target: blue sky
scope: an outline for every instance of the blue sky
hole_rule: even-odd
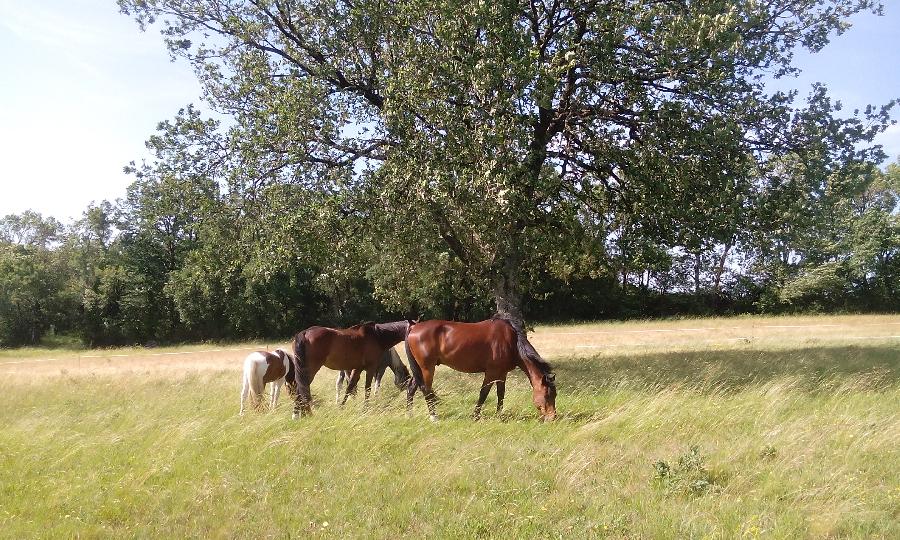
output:
[[[79,216],[90,202],[122,197],[132,179],[121,171],[124,164],[147,156],[143,144],[160,120],[171,118],[179,108],[191,102],[199,104],[201,91],[190,67],[185,62],[171,62],[156,28],[142,34],[130,18],[119,14],[114,0],[0,0],[0,216],[30,209],[65,220]],[[900,97],[900,68],[895,57],[900,49],[900,0],[886,0],[885,17],[858,16],[855,26],[816,55],[798,54],[797,63],[805,72],[799,79],[785,83],[805,92],[814,81],[826,82],[833,97],[842,101],[848,110]],[[900,125],[895,125],[879,139],[893,161],[900,155]]]

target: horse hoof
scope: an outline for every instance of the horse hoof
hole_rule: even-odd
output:
[[[299,418],[299,414],[295,413],[293,413],[292,416],[292,420],[295,420]]]
[[[431,422],[436,422],[438,421],[438,417],[435,415],[430,415],[429,419],[430,419]]]

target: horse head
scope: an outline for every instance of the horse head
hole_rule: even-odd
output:
[[[391,358],[390,366],[394,374],[394,380],[395,386],[399,389],[406,388],[411,377],[410,371],[400,357],[398,353],[392,349],[390,350]]]
[[[541,420],[550,421],[554,420],[556,416],[555,400],[557,393],[555,382],[555,374],[551,372],[547,372],[541,377],[539,383],[533,385],[533,401],[540,414]]]

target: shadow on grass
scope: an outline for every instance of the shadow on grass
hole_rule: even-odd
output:
[[[852,381],[861,388],[876,389],[889,387],[900,383],[900,348],[887,345],[868,346],[813,346],[793,349],[773,350],[675,351],[615,356],[569,357],[555,362],[558,383],[576,390],[584,390],[623,383],[664,388],[673,386],[694,388],[700,391],[736,391],[751,385],[763,384],[773,380],[790,377],[810,390],[827,389],[837,382]]]

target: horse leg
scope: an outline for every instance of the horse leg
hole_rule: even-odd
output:
[[[350,394],[354,393],[359,380],[360,374],[360,369],[355,369],[351,371],[350,381],[349,380],[347,389],[343,399],[340,404],[342,406],[345,404]]]
[[[317,365],[308,365],[296,370],[295,375],[297,395],[296,393],[294,410],[292,416],[293,419],[297,419],[302,413],[307,414],[311,414],[311,384],[316,374],[321,367],[321,364]]]
[[[258,412],[261,408],[263,403],[265,384],[262,379],[261,375],[257,373],[258,377],[254,377],[250,382],[251,386],[250,391],[250,398],[253,409]]]
[[[364,404],[368,405],[370,394],[370,388],[372,383],[373,375],[372,371],[366,368],[366,374],[364,396]],[[377,392],[377,385],[376,387],[376,394]]]
[[[240,402],[240,410],[239,415],[243,415],[244,413],[245,402],[249,396],[250,386],[249,379],[245,376],[243,380]]]
[[[486,400],[494,381],[486,374],[480,391],[479,398],[477,403],[472,417],[476,420],[480,419],[482,406]]]
[[[374,378],[374,387],[373,394],[376,395],[379,393],[382,378],[385,373],[388,366],[385,364],[378,367],[375,373]]]
[[[344,381],[346,377],[344,370],[340,370],[336,381],[336,385],[335,392],[336,390],[335,399],[335,403],[340,405],[340,398],[342,386]]]
[[[280,392],[281,387],[283,383],[283,379],[273,381],[272,386],[272,395],[271,399],[270,410],[274,410],[277,404],[277,402]]]
[[[407,416],[411,415],[414,397],[415,394],[419,387],[416,382],[414,377],[410,377],[407,384]]]
[[[503,402],[505,394],[505,378],[496,382],[497,394],[498,403],[497,404],[497,411],[498,417],[501,412],[503,407]]]
[[[438,419],[436,412],[436,404],[437,398],[432,388],[432,384],[434,373],[433,369],[430,370],[422,369],[423,381],[423,391],[429,410],[430,420],[435,423]]]
[[[416,391],[421,390],[427,401],[428,399],[429,393],[424,383],[422,384],[417,383],[415,376],[410,376],[407,385],[407,416],[411,416],[414,398]],[[429,402],[429,410],[432,412],[433,420],[437,418],[433,413],[433,403]],[[434,395],[433,392],[430,393],[433,399]]]

